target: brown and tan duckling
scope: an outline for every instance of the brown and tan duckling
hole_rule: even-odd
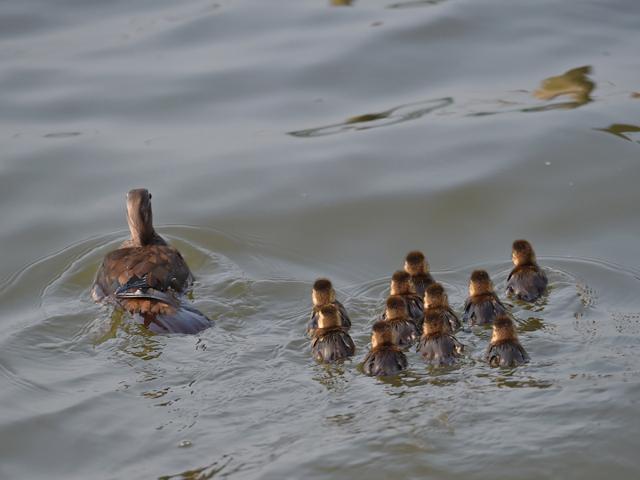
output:
[[[435,281],[429,272],[429,266],[425,256],[421,251],[411,251],[405,256],[404,270],[411,275],[411,282],[417,295],[421,298],[423,298],[426,287]]]
[[[502,314],[494,321],[491,341],[486,353],[486,361],[493,367],[511,367],[520,365],[529,361],[529,356],[520,343],[518,339],[514,323],[508,315]]]
[[[403,297],[407,306],[408,317],[416,326],[417,331],[420,332],[423,318],[423,300],[416,294],[412,284],[410,275],[407,272],[399,270],[393,274],[390,287],[390,295],[393,296],[397,295]]]
[[[437,366],[451,365],[455,364],[463,351],[464,347],[450,332],[450,329],[441,311],[426,311],[422,335],[417,347],[417,351],[426,363]]]
[[[547,287],[548,281],[545,273],[537,264],[535,253],[530,243],[526,240],[515,240],[512,246],[512,260],[514,267],[509,276],[507,282],[507,294],[512,295],[521,300],[533,302],[545,293]]]
[[[329,305],[334,305],[338,309],[341,322],[341,326],[347,330],[351,328],[351,322],[346,310],[342,303],[337,300],[335,291],[330,280],[323,278],[315,280],[312,290],[312,300],[313,306],[310,319],[307,325],[307,334],[311,337],[318,326],[319,311],[322,306]]]
[[[353,341],[342,324],[339,309],[334,305],[324,305],[318,311],[318,322],[311,341],[311,348],[314,358],[319,362],[330,363],[347,358],[353,355],[355,351],[355,346]]]
[[[367,354],[364,359],[362,367],[365,374],[373,376],[393,376],[407,369],[408,362],[406,357],[398,343],[397,334],[386,321],[378,321],[372,326],[371,349]]]
[[[92,289],[92,296],[95,301],[113,303],[118,307],[142,318],[144,326],[157,333],[196,333],[211,326],[213,322],[187,302],[184,296],[193,281],[193,276],[183,257],[177,249],[171,246],[155,231],[152,220],[151,195],[146,189],[134,189],[127,193],[127,217],[131,238],[122,243],[120,247],[106,255],[98,271]]]
[[[506,308],[499,299],[494,290],[493,284],[488,273],[484,270],[476,270],[472,272],[469,284],[469,296],[465,304],[465,308],[463,317],[463,321],[467,322],[471,325],[487,325],[492,324],[496,317],[507,312]]]
[[[461,328],[461,323],[458,317],[451,308],[448,301],[448,297],[444,288],[440,283],[435,282],[427,287],[424,298],[424,313],[436,312],[443,316],[445,328],[448,328],[450,332],[454,332]]]
[[[399,347],[406,348],[410,346],[416,341],[416,327],[413,321],[408,316],[407,304],[402,296],[398,295],[393,295],[388,297],[385,307],[385,311],[383,315],[383,321],[387,322],[392,330],[397,336]]]

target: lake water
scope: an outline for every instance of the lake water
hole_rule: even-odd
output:
[[[640,473],[640,316],[639,281],[640,78],[639,74],[640,8],[635,0],[510,2],[503,0],[254,0],[185,1],[9,0],[0,5],[0,219],[0,479],[220,478],[259,479],[305,478],[566,479],[637,478]],[[390,276],[410,249],[422,249],[460,311],[471,269],[487,268],[502,291],[510,267],[510,243],[521,236],[532,241],[551,279],[550,295],[536,306],[513,304],[521,339],[533,361],[514,370],[491,370],[481,359],[490,331],[460,333],[469,353],[459,368],[428,370],[413,352],[408,373],[385,382],[364,376],[357,367],[367,351],[370,327],[385,298]],[[194,302],[218,324],[197,336],[151,336],[88,297],[101,257],[126,237],[125,192],[134,187],[150,188],[158,231],[182,251],[195,274]],[[304,333],[313,279],[330,276],[351,315],[357,351],[354,361],[328,368],[313,363]]]

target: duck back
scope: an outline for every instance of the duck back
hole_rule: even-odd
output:
[[[345,359],[352,356],[355,352],[355,345],[348,333],[341,329],[337,329],[320,333],[318,330],[311,343],[311,347],[313,356],[317,361],[324,363],[332,363],[336,361]]]
[[[434,335],[423,335],[418,345],[417,349],[424,361],[430,364],[439,366],[446,365],[451,365],[455,364],[463,348],[462,344],[454,337],[448,334],[438,334]]]
[[[516,341],[511,340],[489,345],[486,355],[486,359],[492,367],[512,367],[520,365],[529,361],[529,356],[520,343]]]
[[[382,347],[370,351],[365,358],[363,364],[363,370],[367,375],[376,376],[393,376],[407,369],[408,364],[406,356],[401,350],[390,347]]]
[[[487,294],[473,297],[467,300],[463,320],[472,325],[491,325],[498,315],[506,314],[506,308],[494,294]]]
[[[312,309],[309,321],[308,320],[306,331],[308,336],[311,338],[318,327],[319,311],[321,307],[315,305]],[[351,321],[349,316],[344,305],[339,301],[337,300],[332,303],[337,308],[340,315],[341,323],[342,327],[347,331],[351,328]]]
[[[212,322],[203,314],[186,302],[182,296],[193,282],[193,276],[179,251],[171,246],[157,244],[134,247],[121,248],[106,255],[96,277],[92,290],[92,296],[97,301],[108,301],[131,313],[153,332],[160,333],[196,333],[211,326]]]
[[[521,300],[532,302],[536,300],[543,295],[547,287],[548,280],[544,272],[536,265],[519,266],[513,269],[508,278],[507,285],[507,293],[515,296]]]

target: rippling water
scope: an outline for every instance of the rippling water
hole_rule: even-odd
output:
[[[640,175],[640,85],[638,74],[639,8],[633,0],[554,2],[443,0],[120,1],[12,0],[0,5],[0,203],[2,207],[0,292],[0,478],[478,478],[634,478],[638,475],[640,366],[636,349],[640,336],[638,179]],[[551,279],[550,296],[534,306],[513,304],[521,339],[533,361],[514,370],[489,369],[481,359],[490,332],[481,330],[459,334],[470,352],[458,368],[429,370],[413,352],[408,373],[388,382],[365,377],[357,367],[367,349],[370,328],[383,303],[389,278],[409,249],[423,248],[458,311],[463,304],[468,273],[475,267],[487,268],[502,290],[509,270],[510,242],[519,236],[531,239]],[[193,300],[217,325],[197,336],[151,336],[88,296],[101,257],[125,238],[124,193],[140,185],[152,190],[157,229],[183,252],[197,277]],[[304,335],[312,280],[329,275],[352,316],[357,352],[354,361],[330,368],[312,362]]]

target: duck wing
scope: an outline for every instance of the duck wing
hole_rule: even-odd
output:
[[[169,299],[162,293],[170,291],[180,294],[184,292],[194,279],[184,259],[178,250],[168,245],[149,245],[147,246],[122,248],[111,252],[106,255],[96,277],[92,292],[95,300],[101,300],[108,296],[115,299],[122,298],[145,298],[161,300],[165,302]]]
[[[336,300],[334,303],[336,307],[339,311],[341,318],[342,326],[347,329],[349,329],[350,328],[352,324],[349,316],[344,306],[340,301]]]

